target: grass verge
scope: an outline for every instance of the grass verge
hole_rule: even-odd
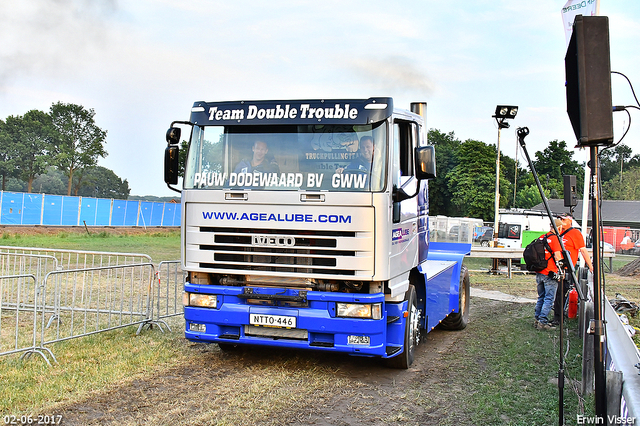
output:
[[[178,362],[188,355],[187,344],[183,338],[182,319],[172,319],[172,331],[163,333],[156,330],[144,331],[136,337],[137,325],[54,344],[49,346],[59,362],[49,367],[36,353],[24,360],[17,356],[6,356],[0,359],[0,381],[4,384],[0,389],[0,412],[4,415],[39,414],[48,413],[53,406],[60,402],[77,400],[90,394],[144,375]]]
[[[439,418],[439,424],[525,425],[549,425],[558,424],[558,409],[559,331],[542,332],[533,328],[533,304],[498,303],[490,301],[478,301],[493,306],[474,316],[472,325],[474,332],[465,336],[450,357],[446,374],[448,379],[442,381],[438,393],[445,395],[457,394],[457,401],[451,408],[452,417],[444,420]],[[564,407],[566,424],[575,424],[576,414],[593,415],[592,403],[583,400],[578,394],[582,363],[581,353],[582,343],[577,334],[577,321],[568,321],[565,327],[565,370]],[[420,389],[419,381],[415,386]],[[437,401],[440,405],[446,402]]]

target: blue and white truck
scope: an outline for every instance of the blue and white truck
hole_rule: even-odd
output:
[[[165,157],[165,181],[172,190],[178,182],[180,134],[185,127],[190,133],[181,192],[182,223],[181,244],[183,270],[188,273],[184,287],[185,337],[191,341],[217,343],[224,351],[243,345],[309,349],[385,359],[391,367],[408,368],[414,360],[414,351],[424,332],[435,328],[462,329],[468,324],[470,279],[462,262],[471,245],[429,242],[428,201],[428,180],[435,177],[435,150],[426,141],[426,103],[411,103],[411,111],[394,108],[392,98],[357,99],[213,102],[194,102],[189,121],[174,121],[167,133]]]

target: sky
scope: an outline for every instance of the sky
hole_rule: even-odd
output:
[[[75,103],[94,110],[96,124],[108,132],[106,143],[107,157],[97,162],[128,181],[132,195],[174,196],[162,179],[166,131],[173,120],[188,120],[194,101],[209,101],[366,98],[390,95],[396,105],[408,110],[410,102],[427,101],[427,128],[453,133],[461,141],[472,139],[495,145],[499,133],[493,115],[498,104],[519,106],[519,111],[510,128],[501,131],[501,151],[512,158],[516,156],[516,128],[526,126],[531,130],[526,142],[531,158],[552,140],[564,140],[572,150],[576,140],[566,113],[564,61],[566,46],[561,10],[567,0],[521,1],[493,0],[468,0],[461,2],[434,0],[409,1],[347,0],[301,1],[135,0],[20,0],[0,3],[0,119],[21,115],[33,109],[48,111],[54,102]],[[600,0],[600,15],[609,17],[611,69],[626,74],[640,94],[640,2],[636,0]],[[636,105],[629,84],[618,75],[612,76],[613,105]],[[631,110],[631,128],[623,142],[640,154],[640,113]],[[614,113],[615,142],[630,124],[626,112]],[[583,162],[588,154],[576,148],[573,159]]]

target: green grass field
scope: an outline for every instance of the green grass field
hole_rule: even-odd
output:
[[[154,262],[180,259],[180,231],[176,229],[158,231],[150,230],[144,233],[129,234],[106,230],[84,232],[84,230],[62,231],[54,235],[20,233],[9,228],[1,231],[0,246],[12,246],[93,251],[132,253],[146,254],[151,256]]]

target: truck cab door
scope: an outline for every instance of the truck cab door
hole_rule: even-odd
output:
[[[417,263],[417,253],[418,241],[417,234],[419,206],[418,200],[423,197],[414,196],[405,200],[392,202],[392,211],[391,261],[392,275],[408,271]],[[396,119],[393,124],[392,136],[393,140],[391,155],[391,183],[394,189],[403,187],[407,194],[416,194],[421,184],[415,176],[415,148],[418,142],[418,126],[415,122]]]

